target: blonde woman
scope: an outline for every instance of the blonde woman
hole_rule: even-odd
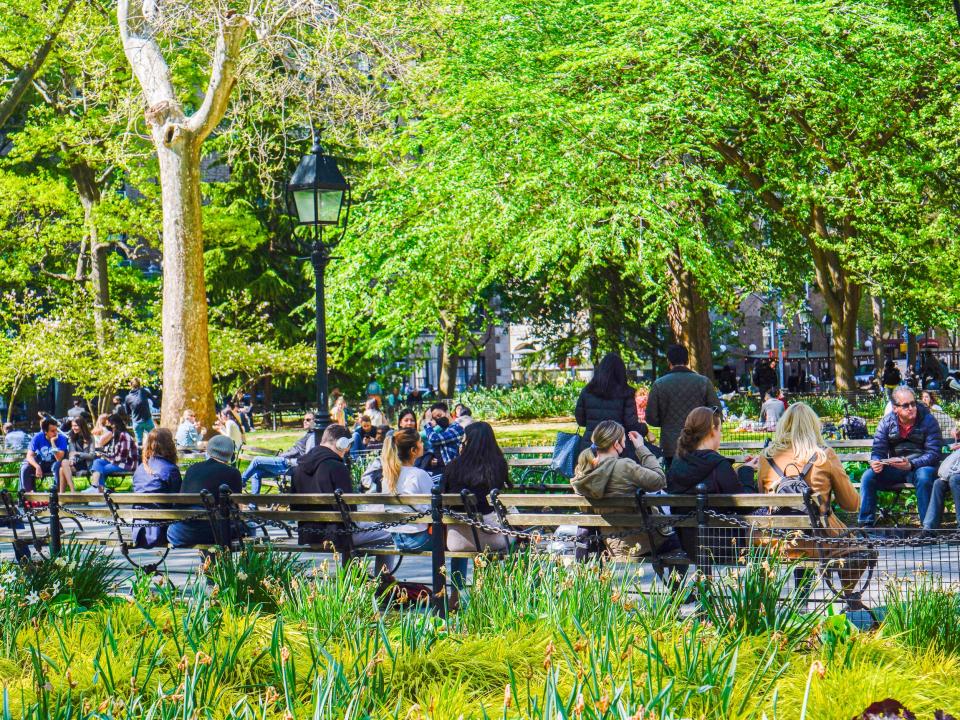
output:
[[[798,402],[789,407],[778,422],[773,438],[761,456],[758,472],[758,485],[762,492],[776,492],[782,475],[776,469],[787,475],[799,475],[806,463],[813,462],[805,477],[805,482],[820,496],[821,510],[827,516],[829,527],[835,530],[843,530],[846,526],[832,513],[831,498],[835,497],[841,508],[848,511],[858,510],[860,499],[835,452],[826,446],[822,436],[820,419],[806,403]]]
[[[666,477],[657,460],[645,445],[639,433],[633,430],[627,435],[622,424],[612,420],[603,420],[595,427],[590,437],[591,445],[580,454],[571,484],[577,493],[592,500],[608,497],[633,497],[639,487],[647,491],[662,490],[666,485]],[[646,554],[650,552],[646,532],[621,538],[605,537],[605,544],[612,555]],[[621,456],[629,440],[636,452],[637,460]],[[612,527],[604,532],[609,535],[622,533],[623,528]]]
[[[333,403],[331,410],[331,422],[341,425],[346,426],[346,399],[341,395],[337,395]]]
[[[799,401],[789,407],[779,421],[773,439],[760,457],[758,480],[761,491],[775,493],[782,478],[781,474],[792,476],[799,475],[807,464],[811,463],[804,480],[819,497],[820,511],[827,519],[827,533],[834,537],[842,536],[846,527],[832,511],[832,497],[844,510],[853,511],[859,508],[860,499],[833,449],[826,447],[822,435],[820,419],[808,405]],[[857,600],[853,593],[861,576],[874,563],[869,550],[853,542],[840,545],[818,544],[814,541],[802,541],[787,554],[794,558],[814,557],[835,562],[838,574],[849,603]]]
[[[386,438],[382,451],[383,488],[384,492],[399,495],[429,495],[435,482],[427,472],[415,466],[415,462],[423,453],[423,446],[419,433],[412,429],[402,429],[394,432]],[[391,536],[397,548],[403,551],[423,551],[433,549],[433,537],[428,531],[428,526],[423,523],[410,523],[391,529]],[[429,505],[416,504],[411,506],[395,505],[387,507],[387,512],[406,514],[429,511]]]

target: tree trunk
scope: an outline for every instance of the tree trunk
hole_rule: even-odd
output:
[[[201,213],[200,173],[200,147],[225,114],[237,76],[241,44],[251,25],[247,17],[228,9],[217,17],[217,32],[208,83],[199,106],[188,118],[174,91],[171,71],[158,43],[158,27],[162,25],[164,5],[143,0],[119,0],[117,8],[118,23],[125,54],[142,89],[146,104],[145,115],[158,156],[163,214],[163,281],[162,336],[164,348],[162,426],[175,428],[184,409],[192,408],[203,425],[211,426],[215,417],[208,336],[208,312],[205,286]]]
[[[163,211],[163,259],[162,336],[164,355],[161,424],[169,428],[176,427],[185,409],[192,409],[204,427],[211,427],[215,419],[215,412],[208,338],[208,308],[205,288],[201,210],[199,145],[183,132],[178,140],[168,145],[158,144],[158,153]]]
[[[441,361],[439,370],[438,393],[444,398],[453,398],[456,392],[456,383],[460,357],[459,329],[455,326],[444,331],[441,349]]]
[[[0,102],[0,127],[3,127],[17,108],[49,54],[76,0],[67,0],[51,24],[50,30],[46,37],[27,62],[18,72],[11,87]]]
[[[668,258],[667,265],[671,295],[667,308],[667,315],[676,342],[686,347],[690,356],[690,368],[712,379],[713,373],[712,348],[710,338],[711,324],[708,305],[698,290],[696,279],[686,267],[678,249]]]
[[[101,192],[94,170],[86,163],[80,162],[70,166],[70,172],[76,184],[84,214],[84,225],[90,251],[90,277],[93,299],[95,328],[98,341],[102,346],[108,341],[107,331],[111,305],[107,267],[107,245],[100,243],[96,219],[96,210],[101,200]]]
[[[876,371],[882,373],[884,358],[883,315],[883,303],[881,299],[875,295],[872,295],[871,299],[873,326],[873,339],[874,345],[873,350],[874,360]]]
[[[851,279],[838,254],[834,251],[820,247],[817,243],[817,237],[826,239],[832,237],[822,208],[815,207],[812,212],[812,221],[814,232],[806,237],[813,261],[817,286],[824,300],[831,317],[834,342],[834,373],[837,391],[856,391],[854,360],[855,336],[859,309],[862,296],[862,287]],[[852,237],[851,232],[844,232],[844,237],[849,241]]]

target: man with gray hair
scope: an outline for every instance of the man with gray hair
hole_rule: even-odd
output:
[[[861,526],[872,527],[876,522],[877,491],[909,483],[915,485],[919,518],[924,519],[930,502],[932,489],[943,443],[938,422],[924,405],[918,404],[914,393],[909,387],[899,386],[892,393],[893,412],[883,417],[879,423],[874,437],[869,467],[861,478],[861,500],[859,519]]]

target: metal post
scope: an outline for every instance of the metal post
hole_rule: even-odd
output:
[[[776,321],[775,326],[777,342],[778,364],[779,385],[780,389],[785,387],[785,375],[783,351],[783,335],[780,327],[782,323],[782,305],[778,294],[776,304]]]
[[[701,483],[695,487],[696,495],[697,539],[697,556],[696,560],[699,571],[705,575],[709,574],[706,560],[707,554],[704,547],[709,547],[706,542],[707,526],[707,517],[706,512],[708,504],[707,488],[705,484]]]
[[[226,484],[222,484],[219,489],[219,510],[220,518],[221,538],[225,548],[229,550],[232,544],[231,517],[230,506],[231,489]]]
[[[316,225],[316,239],[311,256],[315,276],[316,294],[315,320],[316,324],[316,351],[317,359],[316,376],[317,410],[315,426],[315,441],[319,446],[324,429],[330,424],[330,417],[328,399],[327,355],[325,321],[325,293],[324,288],[325,270],[330,258],[328,248],[323,245],[321,227]]]
[[[438,483],[431,490],[432,548],[433,602],[434,608],[441,617],[445,616],[447,600],[446,593],[445,564],[445,546],[444,529],[442,519],[442,494]]]
[[[61,533],[59,503],[58,478],[54,478],[53,486],[50,491],[49,509],[48,507],[50,519],[50,553],[51,557],[59,555],[61,548]]]

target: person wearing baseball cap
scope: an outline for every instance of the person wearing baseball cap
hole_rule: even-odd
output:
[[[185,473],[180,492],[184,494],[198,494],[205,489],[217,498],[221,484],[228,486],[233,494],[242,492],[241,472],[231,465],[236,448],[234,441],[226,435],[216,435],[208,441],[205,453],[207,459],[190,466]],[[194,520],[175,523],[169,527],[167,535],[169,544],[178,548],[215,543],[213,531],[208,520]]]

